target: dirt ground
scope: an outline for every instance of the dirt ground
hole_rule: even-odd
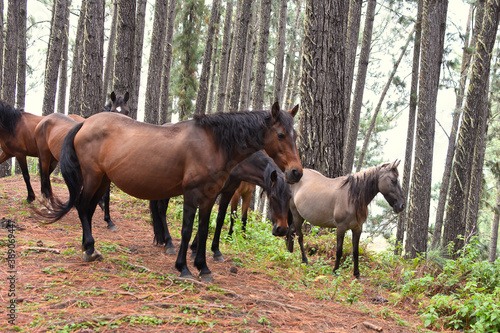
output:
[[[120,230],[109,231],[101,219],[102,213],[98,207],[93,224],[93,235],[96,240],[96,247],[105,255],[103,260],[90,263],[83,262],[80,251],[81,229],[75,209],[55,224],[43,225],[25,201],[26,189],[21,176],[0,179],[0,217],[15,221],[17,229],[14,233],[16,257],[14,266],[9,268],[7,259],[9,229],[0,229],[0,250],[2,257],[0,264],[0,331],[51,332],[232,332],[409,332],[424,331],[421,320],[415,314],[416,309],[404,306],[394,307],[382,300],[388,295],[374,295],[368,290],[351,306],[319,299],[305,292],[298,292],[285,288],[266,273],[235,266],[232,258],[227,256],[224,262],[216,262],[208,255],[208,264],[214,275],[214,284],[177,280],[178,272],[174,269],[175,256],[168,255],[152,243],[153,233],[148,221],[147,202],[112,195],[111,214]],[[10,285],[12,274],[15,278],[16,318],[9,323]],[[64,200],[68,196],[61,179],[56,179],[53,191]],[[38,196],[40,186],[37,177],[32,175],[32,184]],[[175,239],[175,246],[179,247],[179,240]],[[194,275],[198,271],[190,265]]]

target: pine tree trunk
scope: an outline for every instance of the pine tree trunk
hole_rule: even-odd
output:
[[[167,19],[166,19],[169,2],[168,0],[161,0],[156,2],[154,15],[153,30],[151,40],[147,84],[145,95],[145,108],[144,121],[153,124],[160,124],[159,112],[160,104],[160,91],[161,87],[158,83],[158,78],[163,77],[162,68],[164,54],[163,49],[165,38],[165,32],[167,23]]]
[[[480,110],[477,106],[483,102],[488,80],[491,58],[491,52],[493,48],[498,27],[499,14],[500,10],[498,0],[488,0],[486,6],[482,27],[476,46],[476,53],[472,65],[472,71],[460,128],[454,161],[454,170],[451,181],[447,214],[443,234],[443,245],[446,246],[450,242],[454,242],[454,254],[465,245],[463,239],[459,239],[460,235],[467,237],[466,230],[465,211],[461,208],[466,206],[467,192],[470,182],[474,145],[472,144],[477,136],[481,134],[478,129],[480,125]]]
[[[343,174],[347,174],[351,173],[353,168],[359,127],[360,116],[362,105],[364,91],[370,54],[373,27],[376,4],[376,0],[369,0],[367,8],[361,51],[358,64],[358,69],[352,107],[349,118],[344,154],[343,167]]]
[[[161,85],[160,100],[160,125],[170,121],[170,113],[168,112],[169,108],[171,102],[169,98],[169,87],[171,71],[172,61],[172,47],[174,30],[175,16],[175,12],[177,1],[175,0],[170,0],[169,2],[167,18],[167,25],[164,49],[163,48],[164,57],[162,67]]]
[[[346,99],[345,106],[347,110],[350,110],[350,105],[351,95],[353,80],[355,65],[356,55],[359,37],[360,24],[361,20],[362,5],[363,1],[361,0],[350,0],[347,31],[346,44],[346,86],[345,90],[346,94]],[[349,124],[350,120],[346,119],[347,124]]]
[[[137,119],[138,102],[139,98],[139,93],[141,78],[142,59],[144,39],[145,21],[146,10],[147,0],[138,0],[137,5],[136,17],[135,19],[136,25],[134,41],[135,46],[134,49],[134,69],[132,89],[131,93],[131,97],[128,102],[130,112],[129,116],[133,119]]]
[[[302,114],[298,147],[304,167],[314,169],[329,177],[337,177],[342,175],[342,166],[346,112],[344,107],[345,97],[344,93],[345,63],[345,32],[348,9],[344,2],[335,0],[321,1],[307,0],[305,16],[305,34],[303,46],[303,52],[301,87],[301,110]],[[334,35],[338,38],[330,38]]]
[[[65,22],[64,27],[63,40],[59,73],[59,79],[58,81],[59,85],[57,95],[57,105],[56,112],[60,113],[65,114],[66,104],[66,99],[68,76],[67,77],[68,69],[68,63],[69,41],[68,37],[69,25],[70,3],[72,1],[68,1],[65,11]]]
[[[224,23],[224,29],[222,46],[221,57],[221,61],[219,67],[218,84],[217,95],[216,112],[224,112],[226,95],[226,90],[228,75],[229,58],[230,54],[231,28],[231,24],[233,9],[233,0],[227,0],[226,11]]]
[[[207,108],[206,112],[208,113],[212,113],[213,111],[214,98],[216,89],[216,79],[218,70],[219,62],[218,52],[219,40],[218,34],[216,32],[214,43],[215,43],[215,47],[213,48],[211,75],[209,92],[207,104]]]
[[[224,112],[237,111],[229,109],[229,103],[230,94],[232,87],[231,85],[234,71],[234,67],[236,59],[236,49],[238,41],[239,35],[240,19],[242,7],[242,2],[246,0],[236,0],[236,10],[233,21],[232,26],[232,38],[230,43],[228,63],[228,67],[227,80],[225,88]]]
[[[67,5],[67,0],[56,0],[54,4],[54,11],[52,20],[53,24],[51,28],[49,46],[45,71],[44,90],[44,95],[42,109],[42,115],[46,116],[49,114],[54,113],[55,101],[59,68],[64,39],[63,35],[65,32],[65,16]]]
[[[241,110],[248,110],[250,105],[251,87],[251,83],[253,72],[254,57],[256,41],[256,24],[258,16],[256,10],[256,3],[254,2],[252,6],[251,16],[251,20],[246,40],[246,52],[243,70],[241,88],[240,99],[239,106]]]
[[[257,49],[257,59],[254,84],[252,95],[252,110],[263,110],[264,108],[265,83],[266,73],[267,57],[269,46],[269,34],[271,10],[271,0],[262,0],[261,3],[260,16],[259,39]]]
[[[80,109],[82,97],[82,86],[83,74],[82,70],[83,64],[83,42],[75,43],[73,47],[72,73],[71,75],[70,92],[68,110],[68,114],[74,114],[81,115]],[[83,0],[81,4],[80,12],[75,40],[82,41],[84,37],[85,25],[86,0]]]
[[[18,33],[19,31],[18,42],[18,50],[17,73],[18,71],[17,80],[17,90],[16,88],[17,96],[16,103],[17,107],[22,109],[25,107],[26,85],[26,46],[27,42],[26,35],[27,5],[27,0],[20,0],[19,24]]]
[[[277,102],[281,103],[281,93],[284,88],[283,83],[283,71],[285,51],[286,33],[287,4],[287,0],[281,0],[281,3],[279,17],[278,38],[277,53],[275,61],[274,74],[274,93],[273,102]]]
[[[497,180],[497,194],[496,201],[494,209],[494,216],[492,224],[490,244],[489,257],[488,261],[493,264],[496,259],[498,239],[499,224],[500,208],[500,180]],[[497,166],[498,169],[498,163]]]
[[[103,99],[106,100],[113,89],[113,80],[112,80],[114,68],[115,47],[118,11],[118,0],[114,0],[112,6],[112,18],[111,22],[110,33],[107,47],[106,58],[104,69],[103,82]]]
[[[238,111],[238,103],[240,98],[241,88],[241,78],[242,76],[246,50],[246,40],[248,33],[248,28],[251,16],[247,13],[251,13],[253,0],[243,0],[242,4],[241,13],[239,20],[239,26],[237,30],[238,35],[236,44],[232,53],[235,57],[234,62],[234,66],[231,80],[229,98],[228,110],[233,111]]]
[[[220,0],[215,0],[212,4],[211,16],[210,19],[203,58],[202,70],[201,72],[196,101],[195,109],[194,114],[205,114],[207,101],[210,75],[210,69],[212,61],[211,57],[213,52],[213,42],[217,26],[219,22],[220,12]]]
[[[435,127],[436,104],[440,74],[440,68],[444,47],[444,41],[448,0],[438,0],[434,2],[424,2],[422,22],[422,55],[419,88],[416,143],[415,148],[414,169],[411,184],[408,211],[408,229],[405,249],[407,257],[414,258],[419,254],[427,252],[427,245],[432,173],[432,163]]]
[[[446,200],[448,192],[451,174],[459,121],[464,97],[465,87],[468,75],[472,53],[469,42],[470,31],[472,20],[472,15],[474,11],[474,6],[472,3],[470,7],[466,30],[462,57],[461,74],[459,85],[459,89],[456,96],[455,112],[453,113],[452,126],[449,137],[448,146],[444,170],[439,194],[438,203],[436,210],[436,220],[432,239],[431,248],[432,250],[438,249],[440,245]]]
[[[396,73],[400,63],[402,59],[405,54],[409,44],[412,39],[415,30],[413,29],[410,33],[406,43],[403,48],[401,53],[398,59],[394,65],[393,64],[393,69],[380,96],[379,101],[375,109],[371,120],[368,128],[365,134],[365,138],[360,153],[356,169],[356,172],[359,172],[363,166],[364,160],[370,139],[372,133],[375,127],[377,117],[382,105],[384,99],[391,84]],[[358,128],[359,126],[359,116],[358,118]]]
[[[2,83],[3,75],[3,65],[4,45],[4,37],[3,39],[4,33],[4,18],[3,20],[4,14],[4,1],[0,1],[0,36],[2,36],[2,38],[0,38],[0,63],[2,63],[2,66],[0,66],[0,94],[1,92]]]
[[[87,0],[85,20],[85,36],[83,44],[83,70],[81,114],[85,119],[96,113],[100,112],[105,102],[102,98],[103,74],[103,61],[104,19],[104,0]]]
[[[114,70],[113,91],[118,95],[124,95],[128,92],[129,94],[133,92],[134,74],[135,48],[135,32],[136,0],[118,0],[118,15],[117,22],[116,45],[114,64]]]

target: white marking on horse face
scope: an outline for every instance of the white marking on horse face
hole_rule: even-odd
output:
[[[122,110],[121,106],[120,106],[116,108],[116,111],[120,113],[122,112]]]

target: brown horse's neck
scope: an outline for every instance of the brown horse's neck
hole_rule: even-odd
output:
[[[363,222],[366,220],[368,213],[368,206],[377,194],[379,192],[378,183],[378,172],[380,167],[375,167],[347,176],[344,186],[349,185],[349,200],[354,205],[356,218],[357,222]]]

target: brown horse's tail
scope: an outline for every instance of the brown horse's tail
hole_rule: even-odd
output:
[[[59,163],[62,174],[67,186],[70,195],[69,200],[65,203],[56,204],[52,212],[45,215],[52,221],[48,223],[52,223],[60,219],[69,212],[79,199],[83,185],[83,176],[81,170],[79,161],[74,146],[74,138],[83,125],[83,123],[79,123],[72,128],[68,133],[63,142]]]

